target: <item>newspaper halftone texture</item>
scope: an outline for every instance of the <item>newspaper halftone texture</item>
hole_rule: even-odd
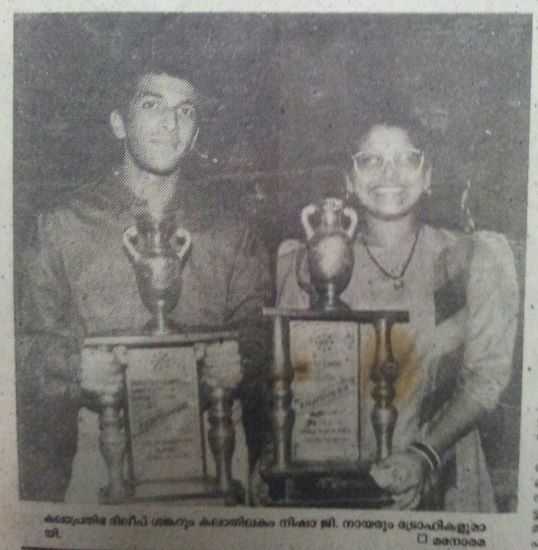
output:
[[[349,507],[359,508],[360,483],[345,481],[351,461],[362,471],[383,460],[389,474],[384,486],[397,508],[512,513],[517,507],[530,94],[531,16],[523,15],[75,13],[16,14],[14,22],[14,246],[18,452],[21,500],[64,502],[83,441],[101,451],[110,476],[102,480],[85,471],[88,501],[129,501],[132,479],[173,477],[154,456],[182,457],[188,476],[201,478],[199,500],[223,497],[227,504],[337,507],[339,495]],[[394,326],[389,343],[380,344],[375,314],[355,331],[345,322],[327,339],[318,329],[327,319],[290,334],[262,314],[264,306],[289,311],[315,309],[311,242],[300,220],[305,205],[319,205],[311,223],[319,234],[326,229],[320,203],[333,196],[358,214],[358,228],[348,240],[353,262],[340,297],[351,311],[405,311],[409,321]],[[206,349],[206,363],[195,347],[160,353],[148,339],[124,378],[111,353],[106,379],[88,377],[80,358],[83,339],[98,334],[157,334],[235,330],[234,344]],[[161,354],[170,353],[171,367],[151,380],[134,379]],[[425,498],[425,479],[406,484],[421,467],[431,466],[436,489]],[[328,493],[317,502],[307,487],[318,472]],[[188,231],[190,248],[178,257],[173,232]],[[157,435],[139,442],[146,422],[156,423]],[[378,449],[389,430],[393,462]],[[371,370],[380,359],[398,368],[380,374]],[[135,226],[138,233],[127,238],[135,252],[126,253],[126,229]],[[305,373],[313,375],[308,395],[301,396]],[[78,414],[91,415],[87,434]],[[316,396],[324,402],[315,410],[306,404]],[[306,462],[297,476],[292,462]]]

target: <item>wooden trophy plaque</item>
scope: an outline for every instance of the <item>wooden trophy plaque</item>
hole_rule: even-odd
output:
[[[294,375],[290,387],[292,394],[292,405],[295,415],[294,428],[292,434],[292,461],[302,461],[359,460],[359,410],[357,397],[360,393],[357,360],[359,352],[359,334],[357,324],[352,322],[316,321],[292,320],[290,324],[290,360]]]
[[[360,384],[360,324],[372,324],[376,330],[376,358],[370,376],[375,386],[372,394],[375,404],[371,419],[377,440],[377,459],[383,459],[391,453],[392,434],[397,414],[393,405],[396,370],[390,339],[393,323],[408,322],[408,313],[403,311],[360,311],[346,310],[324,311],[266,308],[263,313],[273,319],[273,362],[271,368],[273,406],[272,415],[273,456],[261,465],[260,474],[269,487],[261,502],[270,506],[310,506],[380,508],[391,503],[390,495],[379,489],[369,474],[371,463],[361,457]]]
[[[204,365],[199,353],[202,346],[216,342],[236,341],[237,335],[234,331],[185,334],[158,334],[135,336],[99,336],[87,338],[84,342],[85,353],[91,356],[92,350],[112,351],[121,349],[125,383],[123,395],[115,399],[103,398],[100,413],[100,447],[108,469],[109,485],[101,490],[100,499],[106,503],[147,500],[198,501],[202,503],[235,504],[244,501],[244,490],[240,483],[232,478],[231,467],[235,436],[231,414],[234,390],[217,387],[211,388],[203,387],[200,380],[200,371]],[[216,476],[209,476],[208,469],[209,452],[214,460]],[[208,412],[209,429],[206,435],[204,411]],[[206,440],[211,448],[206,450]]]

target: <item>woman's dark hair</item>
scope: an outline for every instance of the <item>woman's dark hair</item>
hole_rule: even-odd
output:
[[[362,143],[371,129],[376,126],[382,126],[403,129],[415,147],[423,151],[425,158],[425,166],[431,165],[434,154],[435,146],[434,133],[424,126],[419,118],[410,112],[400,109],[385,107],[384,109],[371,112],[368,111],[357,117],[357,122],[354,126],[348,146],[347,157],[350,159],[361,147]]]
[[[425,126],[418,117],[414,115],[412,109],[402,108],[395,108],[385,105],[382,109],[372,110],[366,110],[356,115],[347,148],[346,155],[346,170],[349,175],[353,168],[352,155],[359,151],[365,138],[372,128],[376,126],[383,126],[391,128],[399,128],[405,131],[413,145],[424,152],[424,169],[435,167],[437,156],[439,150],[440,136]],[[431,211],[430,202],[422,200],[419,206],[421,219],[426,222],[436,224]],[[361,213],[362,207],[356,197],[348,197],[348,201]]]

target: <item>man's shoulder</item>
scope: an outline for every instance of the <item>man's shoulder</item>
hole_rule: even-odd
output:
[[[33,238],[30,234],[28,241],[31,245],[36,237],[39,241],[45,235],[53,236],[55,240],[70,236],[82,225],[99,217],[110,208],[111,201],[101,192],[104,186],[102,181],[98,179],[92,180],[80,179],[69,181],[67,185],[55,185],[55,191],[46,194],[36,206],[36,220],[35,227],[32,233],[36,233]]]
[[[45,193],[39,205],[40,212],[48,216],[52,216],[64,213],[73,212],[82,207],[104,207],[109,202],[103,192],[107,187],[104,178],[79,178],[59,183],[55,182],[51,182],[50,187],[50,193]]]
[[[223,190],[200,187],[193,188],[191,193],[186,196],[184,202],[185,221],[191,230],[201,233],[209,233],[217,239],[222,240],[242,238],[245,234],[250,233],[250,225],[247,214],[241,206],[240,201],[234,199],[234,194],[226,194]]]
[[[199,185],[193,185],[189,190],[178,197],[177,207],[180,214],[179,222],[191,231],[200,234],[208,234],[217,241],[234,243],[251,233],[248,217],[233,193],[226,193],[225,190],[209,188]],[[72,185],[64,192],[58,194],[40,210],[42,219],[53,226],[77,223],[96,223],[103,218],[108,220],[111,214],[119,214],[132,206],[132,197],[125,194],[112,178],[106,176],[82,181]]]

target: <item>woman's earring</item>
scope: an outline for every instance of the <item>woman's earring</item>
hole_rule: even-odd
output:
[[[196,130],[196,132],[192,138],[191,141],[190,145],[190,149],[191,151],[195,151],[197,146],[199,133],[200,132],[200,128],[198,127]]]

